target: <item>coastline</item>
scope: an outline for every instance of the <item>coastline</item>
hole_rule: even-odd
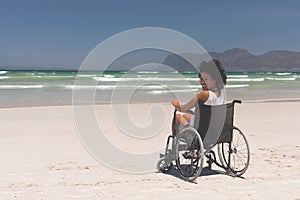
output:
[[[21,104],[15,105],[4,105],[0,106],[0,110],[15,109],[30,108],[34,108],[53,107],[65,107],[82,104],[83,105],[91,105],[90,101],[89,103],[83,102],[79,104],[74,104],[71,102],[60,103],[56,103],[50,102],[52,103],[38,104],[29,104],[19,105]],[[228,103],[235,99],[242,100],[243,103],[269,103],[276,102],[280,103],[287,102],[299,102],[300,98],[296,97],[292,98],[285,98],[257,99],[252,99],[234,98],[230,98],[230,100],[225,101]],[[131,102],[125,103],[128,104],[152,104],[171,105],[169,101],[165,101],[161,102],[157,101],[157,102],[150,101],[148,102]],[[103,105],[110,105],[113,103],[108,101],[100,102],[96,101],[94,105],[96,106]],[[124,102],[115,103],[114,101],[114,104],[125,104]]]

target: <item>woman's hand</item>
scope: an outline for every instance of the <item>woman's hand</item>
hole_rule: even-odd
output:
[[[178,100],[176,99],[171,102],[173,106],[174,106],[176,110],[180,111],[181,109],[181,107]]]

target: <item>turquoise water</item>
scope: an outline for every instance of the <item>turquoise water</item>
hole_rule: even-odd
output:
[[[41,105],[64,105],[72,103],[72,96],[73,90],[95,90],[95,103],[110,103],[113,95],[118,97],[117,102],[124,102],[129,101],[127,97],[130,92],[130,102],[169,102],[178,95],[184,96],[188,93],[201,91],[197,72],[184,72],[183,73],[173,72],[94,72],[58,71],[0,71],[0,107],[40,106]],[[295,99],[300,98],[300,73],[248,73],[227,73],[228,77],[228,83],[226,87],[227,101],[237,98],[247,101],[253,100],[276,99]]]

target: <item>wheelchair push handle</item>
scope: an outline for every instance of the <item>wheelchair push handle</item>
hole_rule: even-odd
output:
[[[233,100],[233,102],[231,103],[235,104],[236,103],[241,104],[243,102],[240,100]]]

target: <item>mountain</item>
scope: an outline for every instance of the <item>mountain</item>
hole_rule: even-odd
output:
[[[281,50],[277,51],[272,51],[259,55],[254,55],[247,51],[247,50],[237,48],[226,51],[222,53],[218,52],[210,52],[209,54],[212,58],[219,59],[224,67],[227,71],[248,72],[300,72],[300,52],[284,51]],[[162,63],[173,67],[179,71],[186,71],[191,68],[190,64],[184,59],[177,55],[168,55]],[[196,55],[192,53],[191,57]]]
[[[137,71],[170,71],[174,70],[181,71],[195,71],[194,66],[182,57],[186,58],[196,66],[204,56],[207,58],[209,53],[211,58],[219,59],[226,71],[235,72],[300,72],[300,52],[285,51],[281,50],[275,51],[270,51],[266,53],[258,55],[253,54],[244,49],[235,48],[222,52],[211,52],[202,55],[190,53],[185,53],[180,55],[172,54],[163,50],[149,49],[144,49],[131,52],[119,57],[107,67],[97,63],[88,70],[97,71],[105,70],[116,71],[126,71],[130,70]],[[78,67],[48,67],[44,66],[36,67],[12,66],[0,66],[0,70],[78,70]]]

